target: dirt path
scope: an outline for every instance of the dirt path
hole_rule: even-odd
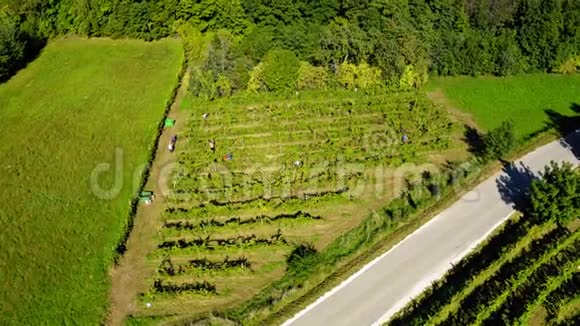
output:
[[[170,153],[167,148],[172,135],[177,134],[185,128],[187,113],[179,111],[179,107],[187,91],[188,85],[188,76],[186,73],[183,78],[175,100],[170,109],[168,117],[176,120],[175,126],[164,131],[160,137],[159,144],[150,172],[149,178],[145,189],[153,191],[156,196],[152,204],[147,206],[140,204],[137,210],[134,227],[127,242],[127,250],[116,267],[111,272],[110,308],[107,323],[109,325],[122,325],[126,317],[136,310],[136,301],[138,293],[146,291],[151,284],[147,284],[145,280],[151,276],[154,270],[146,265],[146,256],[150,251],[155,249],[155,242],[150,240],[155,236],[160,219],[160,215],[164,209],[165,197],[162,190],[167,183],[167,171],[176,158],[175,153]]]
[[[437,105],[440,105],[447,110],[452,118],[458,122],[475,129],[480,130],[472,115],[456,108],[453,105],[445,95],[441,89],[437,89],[437,90],[427,93],[427,97],[434,103]]]

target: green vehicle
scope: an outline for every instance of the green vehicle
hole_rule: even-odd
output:
[[[139,201],[147,205],[151,204],[154,198],[154,193],[151,191],[142,191],[139,195]]]

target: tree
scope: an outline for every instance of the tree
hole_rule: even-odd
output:
[[[554,221],[563,226],[573,219],[580,217],[580,174],[571,164],[566,162],[560,165],[552,161],[541,174],[541,178],[532,182],[529,194],[529,216],[536,222]]]
[[[357,25],[350,22],[346,19],[342,18],[336,18],[328,27],[324,29],[320,38],[320,49],[323,56],[323,60],[325,64],[331,64],[338,65],[344,62],[351,62],[357,64],[361,62],[366,62],[374,47],[373,40],[368,37],[368,34]]]
[[[234,65],[232,71],[230,75],[230,80],[232,88],[232,91],[244,89],[247,87],[250,76],[249,74],[253,66],[253,62],[248,58],[243,56],[238,58],[234,61]]]
[[[460,60],[462,64],[462,68],[461,73],[476,76],[493,72],[491,49],[490,43],[487,34],[478,32],[468,32],[460,49]]]
[[[461,34],[454,32],[441,34],[436,40],[432,50],[432,71],[439,75],[452,76],[460,74],[463,70],[460,56],[460,52],[463,42],[463,37]]]
[[[230,32],[226,30],[219,30],[213,37],[207,49],[207,53],[205,65],[205,70],[211,70],[214,74],[214,81],[217,81],[219,75],[229,75],[233,69],[234,63],[234,56],[231,50],[233,41],[232,40],[232,36]]]
[[[298,78],[298,72],[300,61],[292,51],[286,50],[277,50],[270,50],[264,59],[264,64],[263,68],[265,85],[269,91],[278,92],[286,92],[294,89],[294,87]]]
[[[524,71],[525,67],[524,63],[525,61],[520,49],[517,44],[516,35],[515,31],[508,29],[502,29],[499,35],[495,38],[493,54],[494,68],[495,66],[494,73],[500,76],[506,76],[520,73]]]
[[[488,133],[483,136],[483,154],[484,158],[491,159],[495,159],[500,158],[511,150],[515,144],[515,137],[513,125],[513,122],[509,121],[505,121],[498,127],[489,131]]]
[[[209,37],[211,37],[211,35],[201,33],[201,31],[190,24],[181,24],[177,26],[176,30],[182,41],[185,53],[186,59],[194,66],[198,66],[203,64],[207,60],[208,52],[208,48],[210,41]]]
[[[20,32],[16,27],[14,23],[6,21],[0,21],[0,80],[4,79],[10,76],[18,66],[22,64],[24,57],[26,45],[21,36]]]
[[[264,67],[264,63],[260,63],[254,67],[250,73],[247,88],[249,92],[255,93],[262,90],[265,90],[265,84]]]
[[[532,67],[545,71],[551,67],[552,63],[556,57],[558,44],[560,37],[560,33],[564,26],[561,1],[547,0],[522,0],[520,9],[518,25],[520,26],[518,36],[520,44]]]
[[[152,40],[180,34],[190,63],[207,65],[204,69],[213,71],[215,83],[219,75],[225,75],[230,81],[233,91],[245,86],[247,64],[234,63],[240,58],[248,58],[253,67],[272,49],[290,50],[301,60],[337,73],[342,63],[360,65],[365,62],[380,69],[383,83],[393,89],[400,88],[402,79],[407,89],[410,79],[409,65],[423,79],[427,72],[442,75],[472,74],[478,75],[491,73],[502,76],[534,70],[567,72],[577,70],[576,57],[580,52],[580,0],[316,0],[90,0],[1,0],[0,17],[9,17],[21,35],[26,35],[28,46],[34,40],[69,34]],[[9,62],[15,62],[22,47],[3,31],[2,68],[4,72]]]

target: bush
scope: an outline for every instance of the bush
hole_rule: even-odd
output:
[[[213,71],[206,71],[199,68],[195,68],[191,70],[190,90],[194,96],[203,97],[207,99],[214,99],[217,94],[217,86],[213,79]]]
[[[371,89],[379,87],[382,83],[380,68],[372,67],[366,63],[356,65],[346,62],[340,65],[338,73],[338,80],[341,85],[350,90],[357,88],[362,89]]]
[[[250,76],[250,72],[253,66],[252,61],[246,57],[242,57],[235,60],[232,72],[230,78],[231,85],[233,90],[237,90],[246,89],[249,81]]]
[[[346,63],[341,64],[338,71],[338,80],[340,84],[346,88],[351,90],[356,87],[356,79],[357,69],[356,65],[344,62]]]
[[[371,89],[379,87],[382,83],[381,72],[379,68],[373,67],[365,63],[363,63],[357,66],[356,83],[357,87],[361,89]]]
[[[300,67],[298,71],[297,89],[325,89],[328,84],[328,75],[324,67],[315,67],[307,62],[300,62]]]
[[[250,73],[247,87],[248,91],[255,93],[262,90],[265,90],[265,84],[264,67],[263,63],[260,63],[253,68]]]
[[[571,57],[567,60],[562,63],[556,70],[557,72],[565,74],[573,73],[579,70],[580,68],[580,55],[576,55]]]
[[[226,97],[231,95],[232,91],[231,83],[230,82],[229,78],[223,75],[219,75],[219,76],[216,82],[217,93],[222,97]]]
[[[420,74],[416,72],[413,66],[414,65],[407,65],[399,82],[399,88],[402,90],[410,90],[416,88],[417,88],[422,85],[422,79]]]
[[[512,121],[504,121],[500,126],[496,128],[491,130],[490,132],[483,136],[483,156],[488,159],[495,159],[500,158],[507,153],[514,147],[515,143],[515,137],[513,123]]]
[[[292,51],[284,50],[270,50],[264,60],[263,72],[265,85],[269,91],[278,92],[285,92],[293,90],[298,78],[298,71],[300,63],[299,60]]]
[[[288,270],[299,270],[311,263],[314,258],[318,253],[315,247],[311,244],[301,244],[294,249],[289,255],[287,259]]]

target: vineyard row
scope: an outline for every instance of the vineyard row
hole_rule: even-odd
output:
[[[180,230],[201,230],[210,227],[223,227],[231,225],[242,225],[253,224],[270,223],[285,219],[290,220],[302,219],[319,220],[323,218],[319,216],[314,216],[306,212],[299,211],[291,214],[280,214],[273,216],[260,215],[249,219],[242,219],[239,217],[233,217],[223,222],[215,219],[205,220],[195,224],[184,221],[169,221],[164,223],[164,228]]]

